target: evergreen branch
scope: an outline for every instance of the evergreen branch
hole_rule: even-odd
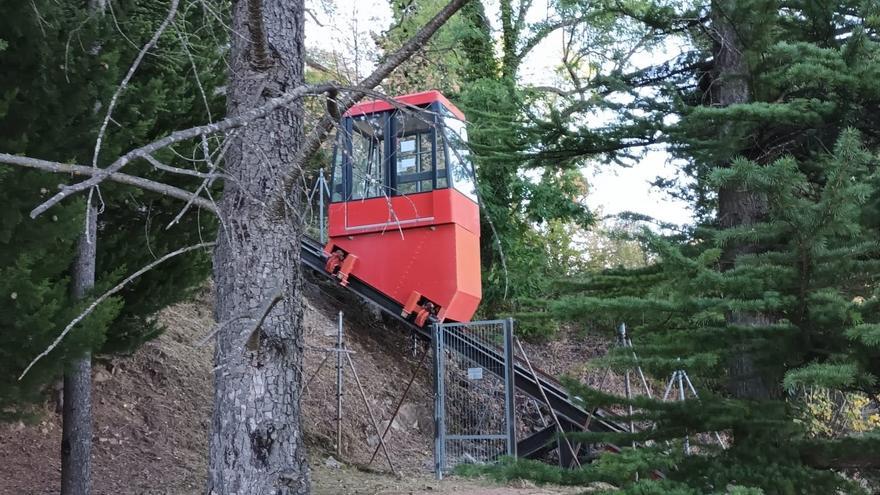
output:
[[[134,186],[144,190],[158,193],[166,196],[185,201],[190,201],[198,207],[216,214],[217,210],[216,206],[206,199],[194,196],[194,193],[172,186],[140,177],[117,172],[106,173],[106,178],[115,182]],[[19,166],[57,173],[62,173],[90,177],[94,177],[102,173],[102,170],[87,166],[69,164],[13,155],[0,152],[0,163]]]
[[[167,254],[157,259],[145,266],[135,272],[111,289],[106,292],[96,299],[78,316],[71,321],[51,344],[31,361],[18,378],[19,381],[23,379],[32,367],[40,360],[45,357],[55,349],[72,329],[77,324],[89,315],[104,301],[121,290],[132,281],[147,272],[166,261],[179,255],[187,253],[195,250],[214,246],[215,242],[207,242],[182,248]]]
[[[585,15],[579,17],[571,17],[563,19],[557,22],[545,25],[533,34],[523,45],[516,55],[516,60],[523,60],[539,43],[556,30],[574,26],[583,22],[587,19]]]
[[[876,434],[868,434],[858,437],[848,437],[835,440],[812,441],[804,442],[800,449],[800,455],[802,462],[812,467],[820,469],[875,469],[880,468],[880,437]]]

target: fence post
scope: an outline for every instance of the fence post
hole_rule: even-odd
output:
[[[516,431],[515,410],[515,382],[513,336],[514,323],[512,318],[506,318],[504,326],[504,345],[505,367],[505,412],[507,425],[508,445],[507,454],[512,457],[517,457]]]
[[[443,384],[444,373],[443,368],[443,341],[442,328],[439,323],[435,323],[432,328],[433,334],[434,385],[435,398],[434,411],[435,433],[434,438],[435,474],[437,479],[441,481],[444,464],[445,425],[444,420],[445,410]]]
[[[324,243],[326,239],[325,234],[324,204],[325,200],[324,195],[324,190],[326,186],[324,172],[324,168],[321,168],[319,172],[318,184],[319,192],[319,226],[320,232],[319,237],[321,242]]]
[[[337,429],[336,434],[336,451],[337,457],[341,457],[342,453],[342,448],[341,444],[342,438],[342,406],[343,394],[342,390],[343,382],[343,314],[341,310],[338,314],[338,323],[336,349],[337,358],[336,369],[337,374],[336,378],[337,406],[336,425]]]

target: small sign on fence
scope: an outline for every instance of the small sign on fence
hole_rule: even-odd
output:
[[[483,377],[483,368],[477,367],[475,368],[468,368],[468,379],[471,380],[481,380]]]

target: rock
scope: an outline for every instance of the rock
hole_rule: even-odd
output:
[[[404,403],[399,410],[397,418],[405,429],[423,430],[433,428],[433,417],[427,408],[411,403]]]
[[[325,467],[332,469],[340,469],[343,465],[332,456],[328,456],[326,460],[325,461]]]
[[[112,377],[109,373],[103,370],[99,369],[94,375],[93,380],[97,383],[102,383],[110,380]]]
[[[403,431],[406,425],[401,422],[399,417],[395,418],[391,424],[391,429],[397,431]],[[380,425],[380,431],[384,432],[388,425],[388,420],[383,420]]]
[[[533,481],[524,479],[518,479],[511,482],[510,485],[515,488],[520,488],[524,489],[529,488],[529,489],[534,488],[537,486]]]

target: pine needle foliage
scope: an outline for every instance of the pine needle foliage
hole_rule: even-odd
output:
[[[660,117],[676,116],[657,128],[672,151],[683,163],[684,188],[669,182],[660,184],[693,203],[700,223],[683,237],[670,238],[646,231],[641,239],[655,263],[645,268],[591,273],[559,284],[553,297],[532,302],[527,318],[552,318],[579,321],[594,329],[608,331],[622,321],[628,324],[638,358],[637,363],[629,350],[616,350],[596,365],[620,370],[637,365],[664,384],[675,369],[686,369],[701,397],[670,405],[642,397],[629,401],[567,381],[571,394],[583,399],[584,407],[637,408],[632,419],[646,428],[634,434],[571,434],[573,440],[639,445],[625,455],[650,458],[659,452],[675,460],[663,481],[646,480],[647,471],[624,479],[605,478],[629,493],[730,493],[802,494],[863,493],[866,489],[842,474],[879,468],[877,429],[863,416],[864,428],[818,434],[805,418],[804,396],[819,391],[880,402],[878,324],[880,304],[880,242],[878,224],[880,145],[876,110],[880,104],[880,39],[876,2],[849,1],[784,3],[772,0],[716,1],[694,6],[692,27],[668,17],[653,16],[667,33],[684,33],[694,49],[671,62],[645,70],[658,76],[647,84],[654,89],[633,103]],[[742,44],[743,72],[720,74],[714,65],[713,22],[720,18],[733,25]],[[719,216],[722,191],[753,203],[755,216],[739,223]],[[713,104],[717,87],[732,80],[745,80],[748,100],[727,105]],[[625,15],[640,20],[635,4],[645,5],[641,11],[661,12],[664,2],[630,2]],[[742,382],[759,383],[761,398],[741,395]],[[677,439],[689,434],[695,455],[683,456]],[[727,450],[710,440],[714,431],[729,439]],[[575,111],[567,119],[585,118],[588,113]],[[622,75],[620,81],[642,81]]]
[[[572,441],[626,445],[636,442],[653,448],[626,449],[630,459],[675,460],[670,467],[634,462],[629,478],[609,476],[598,465],[585,467],[585,479],[607,481],[626,488],[625,493],[725,493],[729,485],[768,494],[859,492],[859,487],[829,469],[870,465],[880,448],[876,435],[866,434],[821,439],[808,430],[799,414],[797,393],[801,390],[836,390],[875,398],[880,392],[877,363],[880,358],[880,342],[876,337],[880,253],[878,231],[864,221],[879,190],[873,187],[878,171],[877,155],[868,151],[858,131],[847,129],[828,153],[817,156],[811,170],[821,167],[823,181],[813,183],[795,160],[787,156],[763,167],[743,158],[710,174],[717,187],[726,184],[762,192],[770,206],[766,219],[748,229],[722,230],[705,229],[699,248],[682,247],[647,231],[643,239],[658,261],[651,267],[631,272],[608,272],[564,286],[566,296],[537,305],[551,315],[597,324],[630,321],[637,361],[629,350],[617,350],[593,366],[623,370],[637,365],[660,380],[678,369],[686,369],[702,397],[669,404],[641,396],[629,401],[567,380],[570,394],[581,399],[584,408],[635,406],[636,415],[620,417],[648,427],[634,434],[570,433]],[[777,400],[752,401],[729,398],[729,362],[745,348],[752,354],[758,372],[779,378],[783,395]],[[721,247],[744,238],[768,247],[761,252],[739,256],[733,269],[719,271]],[[734,311],[755,311],[775,316],[762,325],[732,325],[724,317]],[[682,456],[679,440],[688,434],[699,455]],[[714,431],[733,439],[730,448],[723,450],[710,439]],[[528,465],[504,468],[501,475],[531,476]],[[663,469],[667,477],[663,482],[641,481],[655,469]],[[537,479],[556,482],[572,479],[577,475],[537,475]],[[619,293],[609,292],[609,286],[622,286]]]
[[[0,420],[15,418],[28,410],[28,404],[43,399],[48,384],[59,377],[65,363],[89,349],[95,354],[129,353],[162,331],[152,316],[159,309],[188,296],[209,274],[209,253],[176,259],[143,276],[98,309],[72,331],[60,347],[18,382],[17,378],[27,364],[53,341],[60,331],[91,302],[75,302],[70,295],[70,271],[83,228],[84,198],[70,200],[32,221],[27,213],[57,190],[58,184],[77,179],[0,165],[0,190],[5,198],[0,221]],[[154,0],[109,1],[104,15],[87,10],[85,2],[6,2],[0,25],[0,67],[0,150],[76,164],[91,164],[95,141],[109,101],[136,55],[167,15],[168,3]],[[225,36],[222,4],[182,1],[175,20],[144,61],[119,99],[101,149],[98,166],[104,166],[136,144],[150,142],[176,129],[189,127],[223,115],[224,99],[216,90],[224,81],[223,55]],[[107,183],[94,198],[100,209],[95,297],[129,274],[168,252],[213,236],[214,219],[193,209],[174,229],[164,229],[183,205],[179,201]],[[191,158],[200,158],[200,143],[184,143],[155,157],[168,165],[192,169]],[[145,163],[134,163],[129,171],[193,190],[201,179],[161,174]]]

